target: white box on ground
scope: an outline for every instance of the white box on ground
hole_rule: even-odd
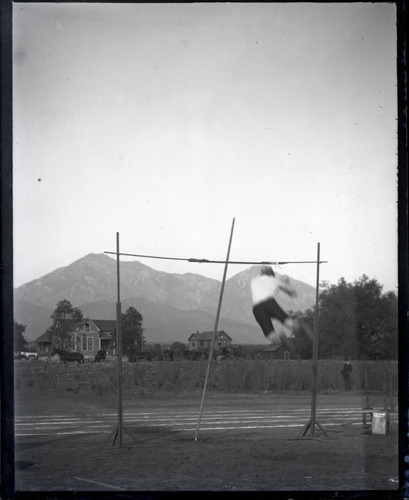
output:
[[[388,412],[373,412],[372,419],[372,434],[380,434],[385,435],[388,433],[389,429],[389,416]]]

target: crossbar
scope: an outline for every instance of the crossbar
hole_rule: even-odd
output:
[[[134,257],[155,259],[168,260],[172,260],[185,261],[193,263],[207,263],[226,264],[226,260],[218,260],[191,258],[160,256],[147,255],[126,253],[120,253],[108,251],[103,252],[107,254],[112,254],[126,256],[130,256]],[[308,261],[228,261],[228,264],[251,265],[272,265],[279,266],[277,265],[296,264],[315,264],[318,262],[315,260],[310,260]],[[319,263],[326,263],[329,261],[319,261]]]

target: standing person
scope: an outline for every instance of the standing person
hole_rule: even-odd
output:
[[[280,290],[290,297],[296,297],[297,294],[288,277],[284,276],[276,277],[275,273],[271,267],[267,266],[262,266],[259,274],[251,282],[251,292],[253,307],[253,313],[256,320],[268,340],[273,343],[277,341],[280,342],[292,352],[294,352],[294,347],[291,335],[294,330],[304,329],[310,338],[312,337],[311,332],[302,324],[298,320],[294,321],[289,316],[281,307],[277,302],[276,297]]]
[[[346,361],[347,362],[344,362],[341,374],[344,378],[345,388],[347,391],[351,390],[351,381],[352,365],[350,362]]]

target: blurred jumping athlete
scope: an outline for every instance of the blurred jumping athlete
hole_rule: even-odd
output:
[[[309,330],[297,320],[292,320],[289,316],[280,306],[277,302],[276,297],[279,291],[282,291],[290,297],[296,297],[297,294],[288,277],[284,276],[277,277],[271,267],[264,265],[261,269],[260,274],[251,281],[251,291],[253,306],[253,313],[265,336],[271,342],[280,342],[291,351],[295,351],[291,337],[294,330],[299,330],[303,329],[311,339],[312,336]]]

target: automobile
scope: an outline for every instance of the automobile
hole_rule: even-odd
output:
[[[135,362],[139,360],[143,360],[150,361],[152,360],[152,356],[150,352],[146,351],[142,351],[144,352],[138,352],[127,355],[129,363],[130,362]]]
[[[15,353],[14,356],[15,359],[25,359],[27,360],[31,358],[35,358],[37,357],[37,353],[35,352],[18,352],[20,353]]]
[[[56,356],[54,355],[58,354],[62,362],[66,363],[67,362],[71,362],[84,363],[85,359],[83,354],[79,352],[67,351],[66,351],[62,349],[54,348],[51,353],[51,356]]]

